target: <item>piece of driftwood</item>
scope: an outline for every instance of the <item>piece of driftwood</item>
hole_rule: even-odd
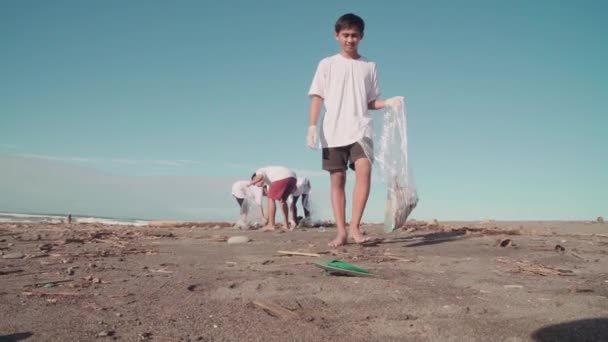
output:
[[[511,264],[517,267],[513,272],[518,272],[534,274],[544,276],[550,275],[569,276],[574,276],[575,274],[570,270],[560,269],[540,264],[527,261],[516,261],[502,258],[498,258],[496,262]]]
[[[262,309],[271,315],[283,319],[290,319],[298,317],[297,314],[277,304],[271,302],[256,300],[252,302],[256,306]]]
[[[26,291],[21,293],[23,294],[21,295],[30,296],[36,296],[40,297],[53,296],[76,297],[82,296],[80,295],[82,294],[75,292],[42,292]]]
[[[298,252],[294,251],[284,251],[280,250],[276,252],[283,255],[291,255],[304,256],[315,257],[319,257],[322,255],[315,253]]]
[[[42,282],[34,283],[35,284],[24,285],[24,287],[34,287],[43,286],[50,283],[55,284],[70,282],[75,281],[72,279],[65,279],[61,280],[54,280],[56,281],[51,280]]]

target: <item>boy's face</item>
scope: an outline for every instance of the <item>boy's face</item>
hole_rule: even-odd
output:
[[[363,37],[363,33],[356,28],[346,28],[335,34],[336,39],[339,43],[343,51],[348,53],[352,53],[357,52],[358,45],[360,41]]]

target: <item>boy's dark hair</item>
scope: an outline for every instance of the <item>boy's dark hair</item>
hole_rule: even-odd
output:
[[[361,34],[364,32],[365,24],[362,18],[352,13],[348,13],[341,16],[337,21],[335,25],[335,32],[338,33],[344,29],[355,28],[359,30]]]
[[[256,172],[254,172],[251,177],[251,180],[254,180],[252,179],[256,176]]]

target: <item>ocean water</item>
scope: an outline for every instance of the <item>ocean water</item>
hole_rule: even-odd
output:
[[[7,223],[62,223],[67,221],[67,215],[51,214],[25,213],[0,213],[0,223],[6,222]],[[139,219],[112,218],[106,217],[96,217],[90,216],[72,215],[72,223],[94,223],[110,225],[129,225],[144,226],[148,224],[148,221]]]

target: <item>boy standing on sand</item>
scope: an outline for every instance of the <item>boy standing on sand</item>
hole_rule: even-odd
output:
[[[284,218],[284,229],[290,229],[288,207],[286,201],[296,188],[296,174],[288,168],[281,166],[268,166],[259,169],[252,175],[250,185],[261,187],[265,184],[269,186],[267,195],[268,199],[268,225],[261,230],[264,231],[272,231],[276,229],[275,221],[276,207],[275,201],[278,200],[280,203]]]
[[[337,236],[329,244],[330,248],[346,244],[348,235],[345,226],[345,192],[346,172],[349,167],[355,171],[355,185],[353,193],[352,217],[350,223],[350,234],[355,243],[362,243],[366,241],[360,229],[360,223],[370,191],[371,163],[371,131],[372,119],[368,111],[386,108],[397,110],[403,100],[400,96],[381,101],[377,73],[376,64],[358,54],[358,45],[364,35],[364,20],[358,16],[350,13],[340,17],[335,24],[335,37],[341,49],[340,53],[323,59],[319,63],[308,94],[311,99],[307,145],[314,149],[317,145],[317,122],[324,103],[326,111],[322,123],[320,134],[322,149],[322,168],[330,173],[332,207],[337,227]]]

